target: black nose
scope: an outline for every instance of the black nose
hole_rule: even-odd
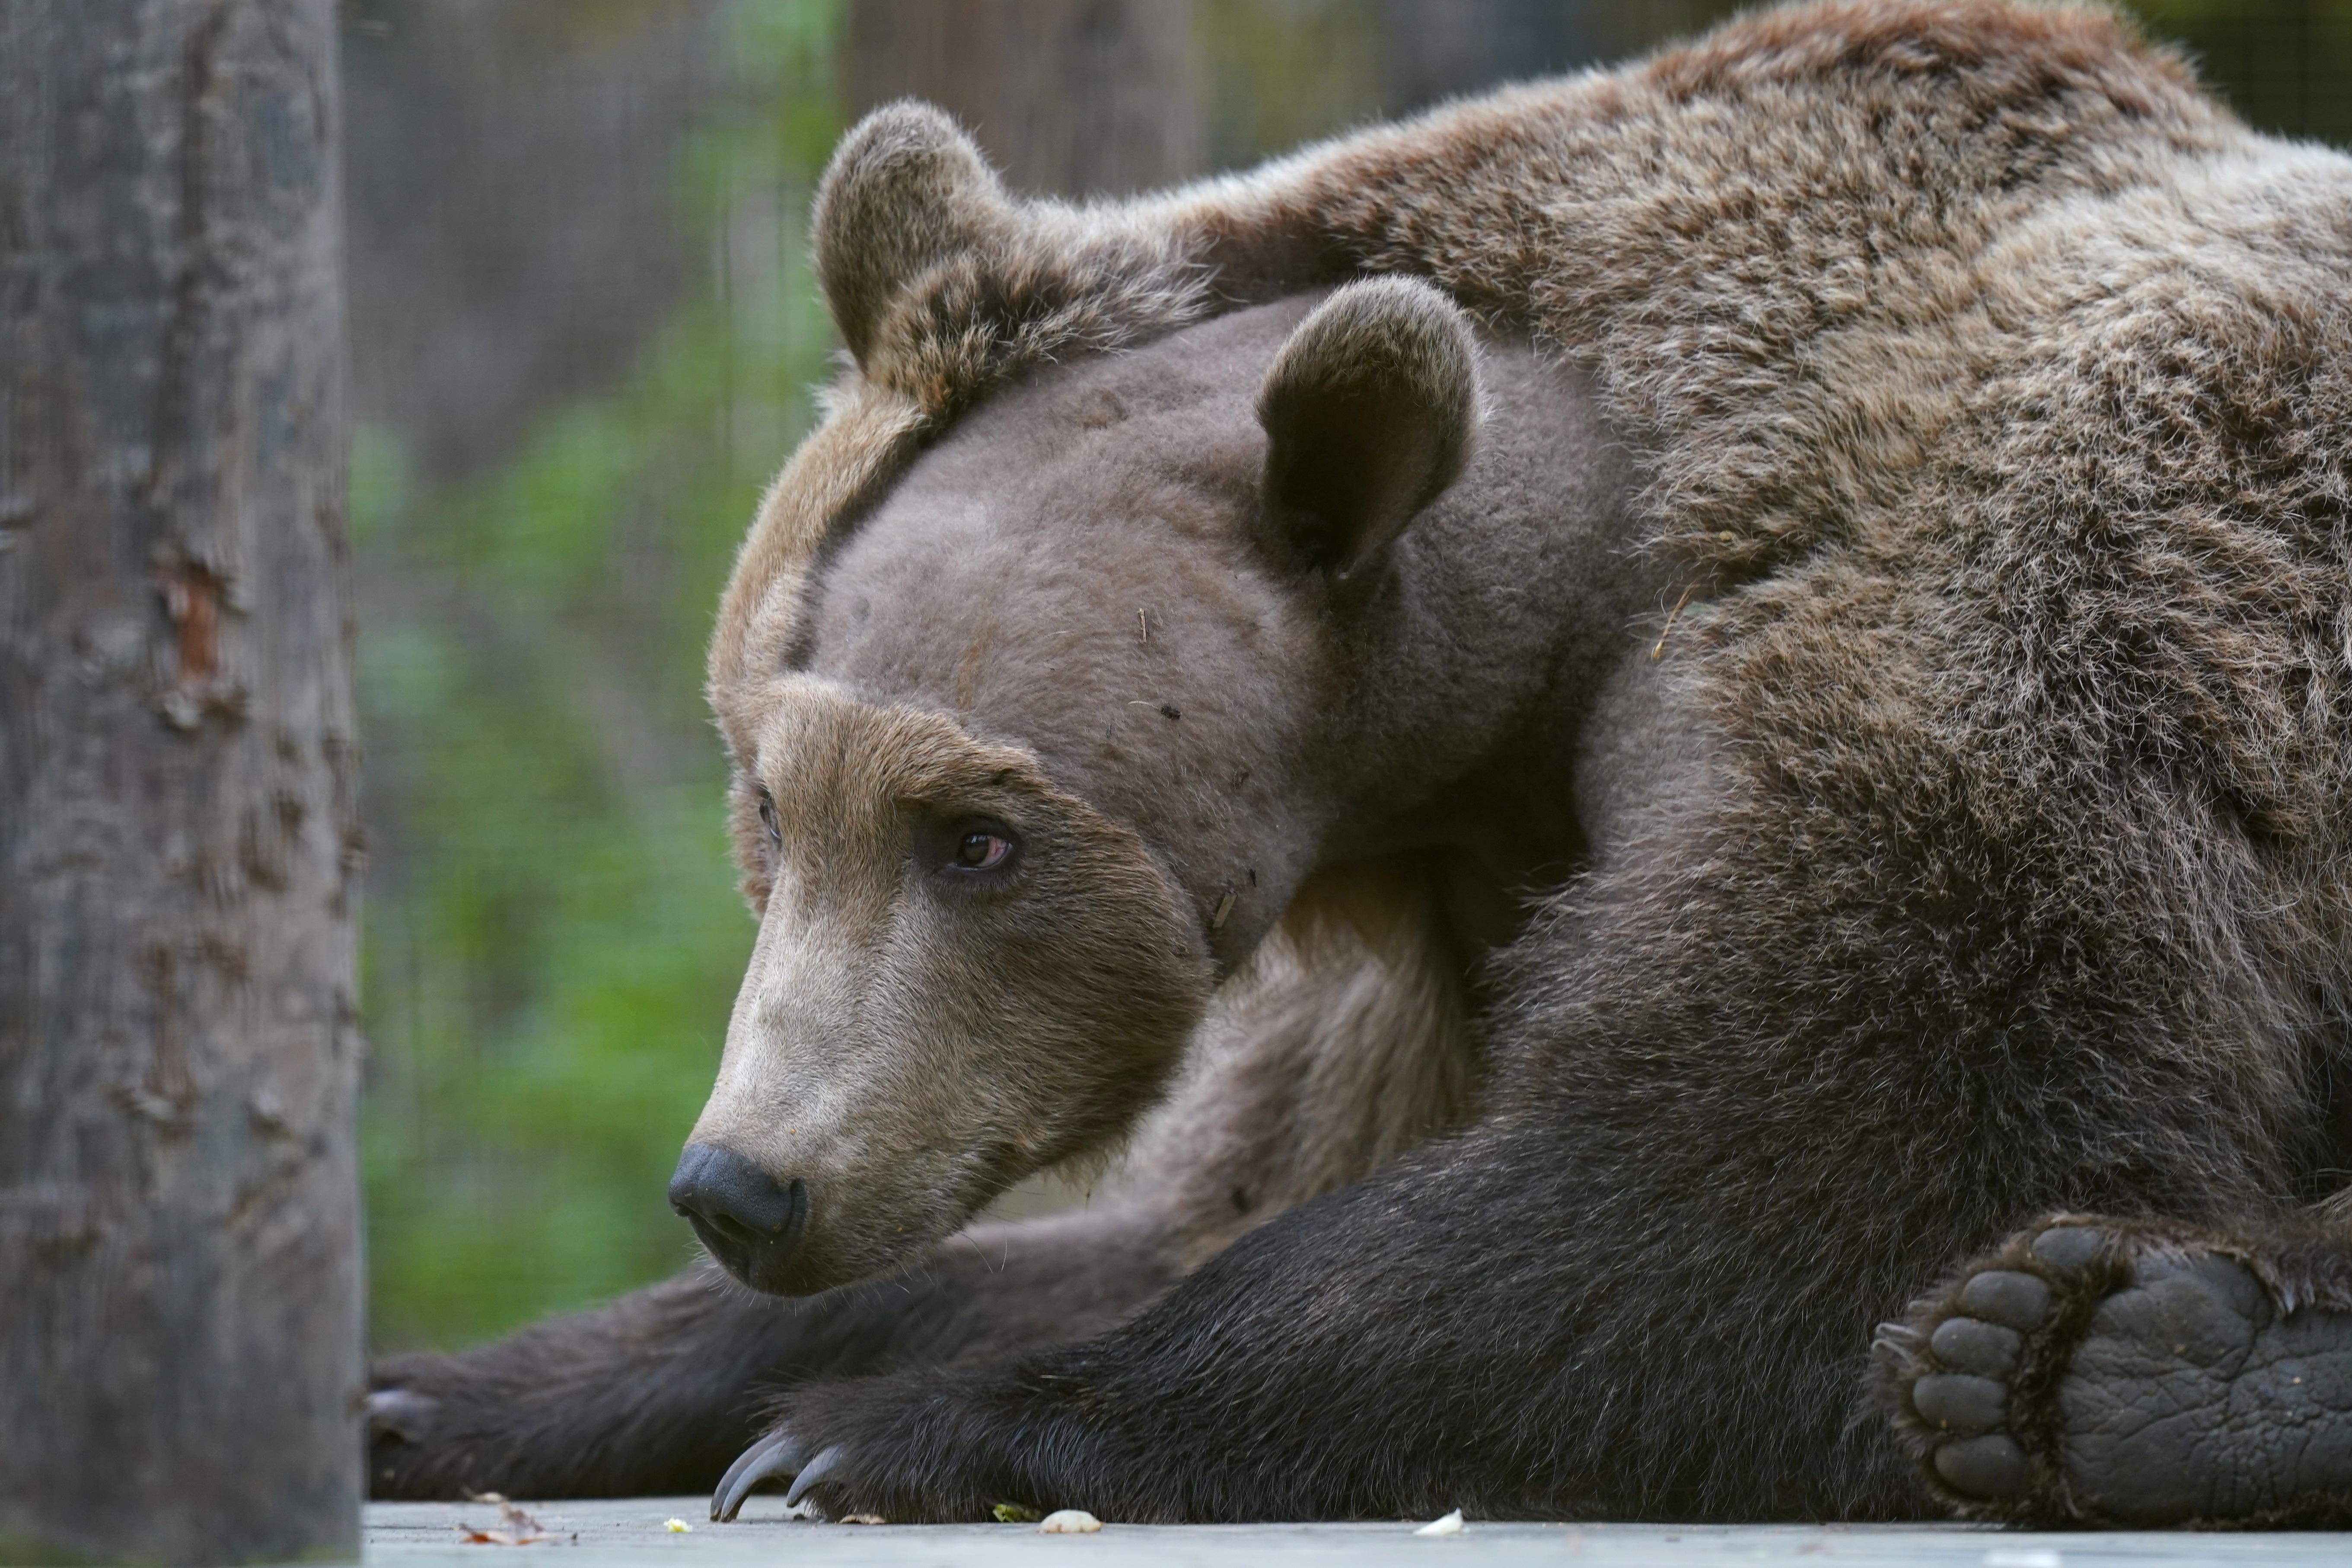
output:
[[[685,1148],[667,1191],[671,1207],[688,1220],[704,1246],[736,1278],[758,1289],[787,1294],[789,1268],[804,1232],[807,1199],[802,1181],[781,1182],[741,1155],[715,1145],[690,1143]]]

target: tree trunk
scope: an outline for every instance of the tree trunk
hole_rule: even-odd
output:
[[[0,7],[0,1562],[147,1561],[203,1564],[358,1554],[361,1298],[352,1112],[360,1047],[354,1015],[352,900],[357,846],[344,520],[338,116],[333,0],[9,0]]]

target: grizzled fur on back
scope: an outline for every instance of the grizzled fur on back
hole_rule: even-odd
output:
[[[1610,480],[1569,510],[1596,587],[1555,600],[1591,641],[1474,723],[1444,680],[1399,679],[1390,708],[1296,776],[1327,780],[1279,877],[1232,879],[1154,814],[1155,775],[1016,730],[1036,705],[908,696],[938,755],[1053,798],[1124,891],[1081,935],[1131,942],[1160,1031],[1026,952],[1011,965],[1083,1047],[1133,1026],[1124,1114],[1099,1108],[1077,1142],[1108,1147],[1174,1084],[1136,1160],[1150,1198],[1004,1252],[1088,1339],[1055,1346],[1026,1309],[989,1317],[950,1247],[898,1280],[906,1305],[810,1308],[929,1354],[770,1355],[796,1380],[749,1476],[795,1474],[831,1511],[963,1519],[1007,1499],[1140,1520],[1435,1514],[1907,1515],[1931,1504],[1860,1398],[1872,1331],[1931,1280],[2055,1209],[2269,1234],[2352,1169],[2347,735],[2352,735],[2352,541],[2343,463],[2352,427],[2352,163],[2252,134],[2109,10],[1866,0],[1766,12],[1629,68],[1517,89],[1308,150],[1252,174],[1110,206],[1015,200],[935,110],[890,107],[845,140],[819,198],[818,268],[856,364],[763,504],[720,610],[709,689],[739,767],[735,827],[755,906],[793,864],[772,826],[782,726],[849,700],[839,585],[898,548],[953,474],[1010,471],[1024,416],[1154,353],[1286,357],[1318,323],[1374,321],[1423,402],[1397,415],[1408,476],[1334,543],[1270,458],[1216,528],[1277,537],[1304,611],[1279,625],[1363,694],[1406,646],[1507,667],[1508,584],[1446,596],[1417,641],[1351,642],[1366,616],[1547,524],[1523,495],[1482,540],[1444,417],[1567,408]],[[1280,446],[1289,385],[1311,445],[1348,378],[1273,378],[1237,432]],[[890,1201],[926,1242],[1027,1148]],[[874,1123],[912,1162],[961,1105]],[[766,1115],[719,1095],[708,1125],[753,1142]],[[748,985],[739,1022],[790,1012],[788,987]],[[1466,892],[1447,858],[1475,847],[1506,872]],[[720,1088],[764,1068],[749,1025]],[[1076,1259],[1129,1258],[1118,1283]]]

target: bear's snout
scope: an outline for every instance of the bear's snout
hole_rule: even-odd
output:
[[[789,1293],[788,1273],[806,1229],[807,1193],[802,1180],[780,1181],[740,1153],[713,1144],[696,1142],[687,1144],[667,1190],[672,1209],[688,1220],[703,1245],[731,1275],[752,1288],[772,1293]]]

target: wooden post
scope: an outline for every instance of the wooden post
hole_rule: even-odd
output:
[[[357,847],[344,501],[338,95],[334,0],[8,0],[0,6],[0,1562],[237,1563],[358,1555],[361,1294],[352,1113],[357,1071],[352,926]]]

